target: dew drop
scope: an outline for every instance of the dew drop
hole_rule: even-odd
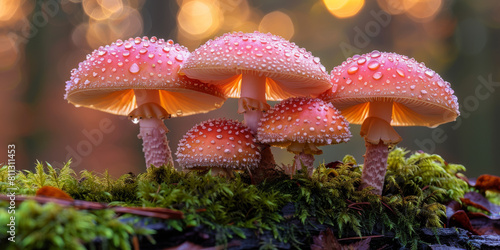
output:
[[[132,121],[134,124],[138,124],[140,120],[141,119],[135,118],[133,118]]]
[[[372,79],[378,80],[382,78],[383,74],[381,72],[377,72],[375,73],[374,73],[372,77],[374,78]]]
[[[380,64],[376,61],[373,61],[368,64],[368,68],[371,70],[375,70],[379,68]]]
[[[98,52],[98,55],[101,56],[105,55],[107,52],[108,51],[102,50]]]
[[[417,87],[415,85],[411,85],[410,88],[412,90],[413,90]]]
[[[396,71],[397,72],[399,76],[404,77],[405,77],[404,71],[403,70],[398,68]]]
[[[125,57],[128,57],[130,54],[130,52],[128,51],[124,51],[122,55]]]
[[[135,63],[131,65],[129,69],[129,72],[133,74],[137,74],[140,70],[139,66]]]
[[[347,70],[348,74],[352,74],[351,75],[357,72],[358,71],[358,67],[357,66],[353,66],[351,67]]]
[[[372,52],[370,53],[372,54],[370,54],[372,58],[376,58],[381,56],[379,55],[381,55],[379,51],[375,50]]]
[[[182,55],[177,55],[175,58],[177,61],[182,62],[184,59]]]
[[[430,77],[430,78],[434,76],[435,72],[431,70],[426,70],[425,73],[426,76]]]
[[[177,110],[176,113],[177,116],[182,116],[183,114],[182,110]]]

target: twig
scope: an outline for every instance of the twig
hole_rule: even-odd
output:
[[[183,219],[184,217],[183,212],[164,208],[152,208],[132,207],[110,206],[105,203],[92,202],[79,200],[73,200],[59,199],[50,197],[46,197],[20,196],[16,196],[16,204],[20,203],[27,200],[33,200],[41,204],[51,202],[55,203],[64,207],[72,207],[77,209],[88,210],[113,209],[117,213],[123,214],[124,213],[137,215],[142,216],[159,218],[164,219]],[[10,201],[10,197],[4,195],[0,195],[0,200]]]

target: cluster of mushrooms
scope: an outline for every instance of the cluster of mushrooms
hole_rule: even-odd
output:
[[[347,142],[350,138],[349,123],[362,124],[361,135],[365,140],[366,149],[361,188],[371,186],[374,193],[381,194],[386,170],[388,148],[400,142],[401,138],[392,126],[434,126],[454,120],[459,115],[457,99],[448,83],[422,63],[401,55],[376,51],[351,57],[328,73],[318,57],[280,37],[272,34],[238,32],[225,34],[207,42],[191,53],[183,46],[154,37],[132,38],[125,41],[119,40],[94,51],[72,71],[70,80],[66,82],[66,99],[76,106],[84,106],[114,114],[127,116],[140,126],[139,138],[143,140],[143,146],[147,167],[174,164],[166,135],[168,131],[162,120],[173,117],[204,113],[220,107],[228,97],[239,98],[238,113],[244,114],[244,122],[219,118],[203,122],[190,129],[179,143],[176,155],[178,163],[185,169],[212,169],[213,173],[232,174],[232,170],[240,169],[247,170],[276,165],[269,146],[285,147],[295,154],[294,166],[305,166],[310,175],[313,171],[314,155],[323,153],[318,146]],[[268,100],[281,102],[272,107],[267,104]]]

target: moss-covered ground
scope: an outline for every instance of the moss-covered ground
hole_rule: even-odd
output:
[[[236,178],[215,177],[208,173],[191,172],[185,173],[177,171],[170,167],[150,168],[143,174],[127,174],[115,179],[106,172],[102,174],[85,171],[76,174],[67,163],[62,169],[54,169],[48,164],[37,163],[35,171],[17,172],[16,179],[17,195],[34,195],[41,186],[52,186],[63,190],[76,200],[101,202],[119,206],[158,207],[180,210],[184,213],[184,219],[174,220],[148,219],[146,224],[141,217],[130,215],[118,215],[110,209],[91,210],[62,207],[54,202],[41,205],[33,201],[24,201],[16,207],[16,243],[8,241],[8,226],[10,216],[7,202],[0,202],[0,242],[9,249],[80,249],[84,248],[131,249],[139,242],[155,243],[156,231],[147,226],[160,221],[165,229],[181,233],[199,227],[215,232],[216,238],[213,244],[224,245],[234,240],[247,238],[249,230],[255,235],[272,235],[270,240],[261,242],[261,248],[271,248],[281,244],[300,249],[307,248],[312,244],[313,233],[306,229],[321,226],[331,228],[337,238],[388,235],[399,245],[414,248],[423,241],[417,232],[419,228],[443,228],[446,221],[446,203],[453,200],[458,201],[468,189],[467,183],[456,177],[457,173],[466,169],[462,166],[448,163],[439,156],[422,153],[411,154],[403,149],[395,148],[390,152],[383,196],[373,195],[368,189],[358,190],[362,168],[352,156],[346,156],[341,162],[318,166],[311,178],[301,170],[290,176],[279,168],[265,181],[256,185],[251,184],[251,177],[246,173],[236,174]],[[0,169],[0,193],[9,193],[7,165]]]

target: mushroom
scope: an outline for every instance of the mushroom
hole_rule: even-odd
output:
[[[373,193],[378,194],[382,193],[387,162],[388,146],[394,145],[400,142],[401,138],[392,126],[422,126],[435,127],[443,123],[454,121],[459,114],[457,99],[449,83],[445,81],[436,73],[421,63],[402,55],[375,51],[366,54],[354,56],[333,69],[331,73],[332,89],[319,96],[324,100],[329,101],[337,107],[348,121],[355,124],[362,124],[360,135],[365,138],[366,151],[365,160],[360,188],[373,187]]]
[[[313,171],[314,155],[323,153],[316,147],[331,144],[336,144],[349,141],[351,134],[349,130],[349,123],[332,104],[317,98],[316,99],[301,97],[299,98],[289,98],[277,104],[262,116],[257,136],[260,141],[270,144],[274,146],[287,147],[287,150],[295,154],[294,165],[295,169],[299,169],[303,165],[307,167],[308,174],[311,175]]]
[[[296,96],[317,96],[331,87],[327,73],[319,58],[314,56],[309,52],[278,36],[256,32],[252,33],[234,32],[236,33],[227,33],[222,36],[208,41],[193,52],[181,69],[188,77],[212,84],[221,85],[226,97],[239,98],[238,107],[238,113],[244,113],[244,121],[253,133],[257,132],[258,123],[263,112],[270,108],[266,100],[277,101]],[[263,161],[274,163],[269,147],[263,147]]]
[[[223,93],[215,86],[211,86],[196,80],[192,80],[178,74],[178,70],[190,53],[185,47],[175,44],[170,40],[166,41],[154,37],[150,39],[137,37],[125,41],[119,40],[111,44],[99,48],[88,55],[85,61],[81,62],[77,68],[72,70],[70,80],[66,82],[66,90],[65,99],[77,107],[81,106],[95,109],[114,114],[128,116],[135,123],[140,123],[140,132],[138,137],[143,139],[143,146],[147,167],[168,164],[173,164],[168,141],[165,134],[168,130],[162,120],[166,118],[205,112],[220,107],[225,100]]]
[[[179,142],[178,148],[176,154],[178,163],[184,168],[197,170],[211,168],[213,174],[226,174],[232,177],[232,170],[250,169],[258,166],[261,157],[257,143],[250,130],[240,122],[226,119],[216,119],[203,122],[195,126],[188,131]]]

